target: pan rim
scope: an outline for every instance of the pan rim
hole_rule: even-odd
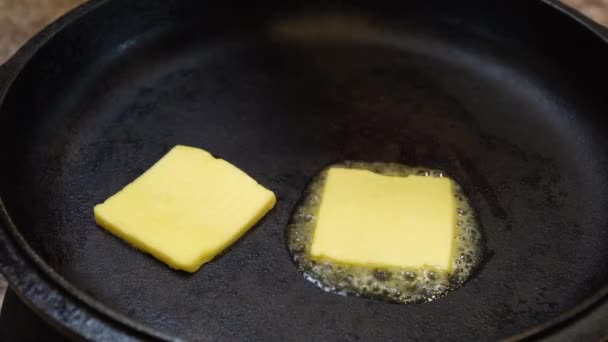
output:
[[[115,330],[120,335],[130,334],[129,336],[137,339],[139,334],[149,338],[171,341],[180,340],[141,324],[111,308],[79,289],[49,266],[28,243],[12,220],[1,196],[0,197],[0,250],[9,250],[15,256],[5,264],[5,260],[0,261],[0,267],[11,286],[22,300],[49,323],[63,331],[82,337],[86,337],[86,328],[81,325],[74,326],[69,324],[69,317],[52,317],[49,298],[45,298],[46,307],[35,304],[31,294],[22,293],[33,284],[42,284],[42,291],[60,294],[59,300],[63,303],[72,303],[86,319],[101,322],[105,326]],[[46,44],[53,36],[89,13],[113,0],[91,0],[73,9],[38,33],[17,51],[5,64],[0,66],[0,72],[5,74],[4,84],[0,84],[0,111],[5,100],[8,89],[38,50]],[[506,338],[507,341],[521,340],[549,333],[575,321],[579,320],[597,306],[601,306],[603,299],[608,298],[608,284],[604,284],[601,288],[572,307],[564,311],[554,318],[528,328],[521,332]],[[608,44],[608,31],[603,32],[604,28],[579,12],[556,0],[537,0],[537,1],[558,12],[567,20],[574,20],[584,29],[601,40],[604,44]],[[33,275],[34,279],[23,281],[23,274]],[[24,261],[19,267],[14,261]],[[90,310],[83,313],[82,306]],[[111,327],[116,324],[119,328]]]
[[[78,309],[83,305],[93,310],[97,316],[86,313],[86,320],[90,319],[101,322],[108,320],[136,334],[142,334],[147,338],[169,341],[179,341],[179,339],[165,334],[139,323],[106,306],[101,302],[83,292],[59,274],[36,253],[22,235],[12,219],[4,203],[2,196],[0,196],[0,227],[2,235],[8,233],[6,237],[0,238],[0,246],[20,254],[18,258],[24,258],[29,261],[33,261],[33,266],[23,266],[19,272],[6,272],[7,268],[12,265],[0,265],[1,269],[11,288],[20,290],[27,289],[28,284],[19,285],[19,276],[25,273],[37,275],[37,281],[43,282],[44,290],[50,292],[57,292],[61,294],[61,301],[66,302],[68,296],[76,303]],[[0,84],[0,110],[4,103],[6,95],[12,84],[37,51],[67,26],[76,22],[89,13],[111,1],[112,0],[90,0],[69,11],[43,29],[29,40],[7,61],[1,67],[0,72],[6,73],[4,84]],[[23,294],[19,291],[15,291],[19,298],[37,313],[43,313],[41,316],[49,323],[63,331],[74,333],[78,336],[86,337],[83,327],[69,327],[69,318],[53,319],[48,307],[38,307],[29,296]],[[121,335],[125,335],[125,330],[121,329],[116,331]]]

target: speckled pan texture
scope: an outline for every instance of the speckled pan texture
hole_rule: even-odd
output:
[[[72,8],[84,2],[81,0],[0,0],[0,63],[4,62],[27,40],[45,26]],[[577,9],[601,24],[608,26],[608,0],[564,0],[565,3]],[[6,288],[6,283],[0,275],[0,303]]]

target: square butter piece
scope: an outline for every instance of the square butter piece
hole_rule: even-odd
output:
[[[321,202],[310,251],[311,257],[315,259],[326,259],[337,263],[378,267],[434,267],[448,271],[452,271],[453,245],[455,235],[456,207],[451,180],[447,178],[437,178],[411,175],[406,177],[386,176],[366,170],[338,168],[331,168],[328,172],[322,195]]]
[[[95,219],[98,224],[134,246],[152,255],[175,269],[194,272],[234,242],[267,213],[276,203],[275,195],[235,166],[223,160],[214,158],[209,152],[196,148],[177,145],[141,176],[123,189],[94,208]]]

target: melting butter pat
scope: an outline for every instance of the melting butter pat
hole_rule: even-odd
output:
[[[95,221],[107,230],[176,269],[194,272],[234,242],[267,213],[276,203],[275,195],[235,166],[223,160],[214,158],[211,154],[201,149],[183,146],[176,146],[140,177],[101,204],[94,207]]]
[[[426,177],[413,175],[404,177],[382,175],[366,170],[338,168],[331,168],[328,172],[324,187],[310,251],[311,257],[318,260],[324,259],[337,263],[362,266],[410,268],[435,267],[450,272],[452,268],[456,215],[456,207],[451,180],[447,178]]]

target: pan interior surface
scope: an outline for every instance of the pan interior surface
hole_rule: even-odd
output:
[[[541,3],[526,7],[519,1],[505,9],[480,6],[468,12],[454,5],[440,6],[439,14],[414,1],[407,9],[387,5],[383,10],[305,5],[295,9],[250,9],[249,15],[213,8],[194,1],[175,4],[160,1],[123,3],[111,0],[55,35],[25,67],[8,92],[0,112],[1,141],[5,151],[1,156],[0,196],[25,242],[59,275],[108,308],[152,328],[187,340],[212,339],[311,340],[495,339],[508,337],[557,317],[602,288],[608,281],[608,229],[605,125],[600,119],[608,106],[597,74],[606,74],[607,48]],[[434,302],[416,305],[399,305],[326,293],[304,280],[293,264],[285,244],[285,227],[308,181],[326,165],[344,160],[385,161],[443,169],[461,184],[475,208],[484,231],[488,252],[484,266],[462,288]],[[92,208],[138,176],[176,144],[199,146],[234,164],[277,194],[277,207],[227,252],[192,275],[174,271],[94,225]],[[531,17],[545,15],[545,22],[575,27],[561,39],[587,42],[589,49],[554,54],[564,42],[546,40],[552,31],[530,19],[523,24],[503,22],[503,13],[520,9]]]

